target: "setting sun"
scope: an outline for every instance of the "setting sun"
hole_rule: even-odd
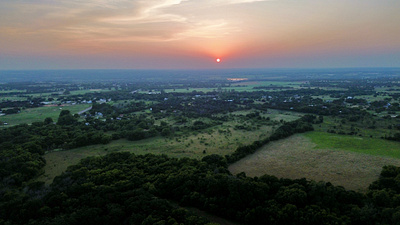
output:
[[[217,63],[220,63],[221,61],[220,57],[219,59],[218,57],[216,60]]]

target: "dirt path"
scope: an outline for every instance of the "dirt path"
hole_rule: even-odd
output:
[[[88,108],[77,113],[80,115],[92,109],[92,106]]]

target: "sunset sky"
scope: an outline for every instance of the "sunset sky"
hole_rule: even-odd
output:
[[[83,0],[0,0],[0,69],[186,69],[219,68],[305,68],[338,67],[400,67],[400,0],[394,0]],[[216,58],[221,58],[221,63],[216,63]]]

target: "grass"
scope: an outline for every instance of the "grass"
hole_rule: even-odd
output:
[[[70,95],[83,95],[87,93],[94,93],[105,92],[114,90],[113,88],[112,90],[106,89],[86,89],[82,90],[78,90],[70,91]]]
[[[0,102],[11,101],[26,101],[27,99],[27,97],[11,96],[1,96],[0,98]]]
[[[267,114],[262,116],[269,117],[270,117],[271,120],[278,121],[282,120],[285,121],[292,121],[298,119],[304,115],[305,115],[304,113],[300,113],[296,112],[279,110],[269,109],[268,108]]]
[[[366,154],[376,156],[381,156],[393,158],[400,159],[400,142],[389,141],[385,140],[366,137],[358,137],[354,136],[333,134],[321,132],[310,132],[303,135],[310,138],[312,142],[316,144],[315,148],[320,149],[335,149],[348,151],[358,153]]]
[[[256,82],[251,81],[247,82],[234,83],[228,88],[226,89],[233,89],[236,91],[257,91],[264,90],[269,91],[267,90],[269,89],[253,89],[254,87],[265,86],[269,86],[278,88],[281,87],[291,87],[297,89],[302,88],[300,85],[303,83],[301,82],[291,82],[271,81],[258,81]],[[269,90],[270,91],[276,91],[274,90]]]
[[[390,125],[394,126],[397,123],[396,120],[390,120],[375,118],[372,120],[366,120],[355,122],[351,122],[345,121],[343,124],[341,118],[328,116],[324,116],[324,123],[314,126],[316,131],[325,132],[325,134],[328,130],[332,130],[337,133],[341,132],[348,133],[352,132],[352,125],[353,127],[353,131],[356,131],[358,133],[356,135],[360,137],[365,137],[380,138],[385,136],[391,136],[397,131],[394,129],[388,129],[387,127]],[[373,121],[376,121],[375,128],[369,128],[373,125]]]
[[[315,99],[318,98],[319,98],[323,100],[324,101],[331,101],[336,100],[339,98],[330,97],[330,95],[316,95],[311,97]]]
[[[206,155],[215,154],[223,155],[230,154],[240,145],[245,145],[270,135],[272,131],[272,127],[268,126],[262,126],[257,130],[249,131],[235,130],[232,127],[239,122],[232,121],[201,131],[183,135],[175,134],[175,137],[156,137],[138,141],[130,141],[123,139],[117,140],[105,145],[95,145],[78,148],[65,151],[57,151],[48,153],[44,156],[46,160],[45,174],[38,179],[50,184],[54,177],[61,174],[69,166],[77,163],[82,159],[91,156],[98,156],[113,152],[125,151],[137,154],[145,154],[149,153],[156,154],[165,154],[171,157],[187,157],[200,159]]]
[[[190,93],[194,91],[207,93],[208,92],[216,91],[218,89],[214,88],[177,88],[175,89],[165,89],[164,91],[167,93],[175,92],[180,93]],[[147,91],[144,93],[148,93]]]
[[[276,87],[292,87],[298,89],[302,83],[303,82],[290,82],[268,81],[248,81],[250,82],[246,82],[232,83],[230,87],[225,87],[220,90],[224,91],[228,91],[232,90],[239,91],[259,91],[264,89],[253,89],[253,87],[262,86],[268,86],[272,85]],[[200,92],[204,92],[204,93],[219,90],[216,88],[177,88],[175,89],[165,89],[166,94],[167,93],[174,92],[189,93],[195,91]],[[148,91],[144,92],[142,93],[148,93],[146,92]]]
[[[19,92],[26,92],[26,90],[14,89],[10,90],[0,90],[0,93],[4,93]]]
[[[1,121],[9,123],[7,126],[12,126],[17,125],[23,123],[31,124],[32,122],[43,121],[45,118],[50,117],[56,122],[60,113],[61,109],[70,110],[72,114],[77,113],[91,106],[90,104],[78,104],[80,105],[57,106],[50,106],[34,108],[25,109],[21,112],[17,114],[6,115],[0,117]],[[1,127],[7,127],[5,126],[0,126]]]
[[[355,149],[351,147],[352,143],[345,141],[346,144],[342,144],[340,148],[335,148],[334,142],[325,139],[322,135],[317,132],[312,132],[304,134],[298,134],[282,140],[276,141],[264,146],[255,153],[231,165],[228,169],[234,174],[244,172],[249,176],[260,176],[266,174],[273,175],[282,178],[299,179],[304,177],[312,180],[330,182],[335,185],[339,185],[351,190],[362,191],[366,191],[368,187],[373,181],[377,180],[383,166],[388,164],[400,166],[400,160],[396,158],[381,157],[380,155],[359,154],[359,151],[346,151],[346,149]],[[376,142],[375,144],[386,142],[386,146],[391,145],[388,140],[381,142]],[[327,140],[330,144],[318,145]],[[312,138],[315,138],[316,144]],[[361,153],[361,145],[359,149]]]
[[[60,175],[66,170],[68,166],[76,164],[82,159],[91,156],[99,156],[107,154],[107,151],[100,151],[97,149],[87,149],[76,149],[65,151],[57,151],[46,154],[44,157],[46,160],[46,164],[44,168],[45,173],[36,180],[42,181],[49,185],[53,181],[54,177]]]
[[[224,123],[204,130],[185,133],[176,133],[170,137],[156,137],[138,141],[130,141],[123,139],[117,140],[105,145],[95,145],[78,148],[66,151],[62,151],[52,152],[45,155],[47,163],[45,167],[45,174],[38,179],[50,184],[54,177],[61,174],[69,166],[78,163],[80,159],[92,156],[104,155],[111,152],[126,151],[137,154],[145,154],[149,153],[156,154],[165,154],[171,157],[187,157],[200,159],[206,155],[214,154],[225,155],[233,153],[238,146],[250,144],[257,140],[264,138],[270,135],[273,130],[273,126],[261,125],[258,129],[254,129],[249,131],[241,130],[235,130],[234,127],[239,124],[247,124],[252,127],[256,127],[259,124],[253,124],[241,116],[255,111],[253,110],[245,110],[232,113],[235,116],[233,120]],[[265,117],[269,116],[273,120],[278,121],[282,119],[288,121],[298,119],[301,114],[290,112],[282,112],[278,110],[268,110],[268,114],[264,114]],[[170,117],[162,120],[170,124],[175,123]]]

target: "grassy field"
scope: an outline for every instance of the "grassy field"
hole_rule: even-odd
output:
[[[112,91],[108,89],[86,89],[84,90],[78,90],[70,91],[70,95],[83,95],[87,93],[105,92],[110,91]],[[111,90],[115,90],[116,89],[114,89]]]
[[[270,119],[273,120],[278,121],[282,120],[287,121],[292,121],[298,119],[304,115],[306,114],[302,113],[288,111],[278,110],[271,109],[268,109],[268,111],[266,115],[263,115],[263,116],[272,118]]]
[[[262,89],[253,89],[253,87],[264,86],[268,86],[272,85],[278,87],[292,87],[298,89],[302,83],[303,82],[291,82],[269,81],[250,81],[248,82],[244,82],[232,83],[230,87],[225,87],[220,90],[224,91],[228,91],[232,90],[239,91],[255,91],[264,90]],[[186,93],[195,91],[200,92],[208,92],[215,91],[218,89],[216,88],[177,88],[175,89],[165,89],[165,92],[168,93],[173,92],[177,92]],[[142,92],[145,93],[147,92]]]
[[[390,141],[380,139],[365,137],[359,137],[344,135],[340,135],[321,132],[310,132],[303,135],[308,138],[310,138],[312,142],[316,144],[315,148],[320,149],[333,149],[344,150],[352,152],[366,154],[376,156],[381,156],[393,158],[400,159],[400,142]]]
[[[165,154],[172,157],[187,157],[201,159],[204,155],[217,154],[223,155],[230,154],[240,145],[249,144],[256,140],[270,135],[272,128],[268,126],[262,126],[259,130],[251,131],[244,131],[234,130],[231,126],[234,122],[229,123],[209,129],[203,132],[193,133],[190,135],[175,137],[158,137],[137,141],[130,141],[123,139],[115,141],[105,145],[93,145],[65,151],[58,151],[47,153],[45,156],[46,161],[45,174],[39,179],[49,184],[54,177],[61,174],[69,166],[77,163],[81,159],[91,156],[95,156],[104,155],[111,152],[126,151],[138,154],[145,154],[149,153],[156,154]]]
[[[26,92],[26,90],[23,90],[14,89],[10,90],[0,90],[0,93],[4,93],[19,92]]]
[[[385,153],[372,155],[373,154],[360,154],[364,148],[362,144],[352,147],[352,142],[346,141],[340,147],[335,145],[337,141],[327,141],[322,135],[314,132],[304,134],[291,136],[291,137],[271,143],[263,147],[254,154],[247,157],[231,165],[229,169],[234,175],[243,171],[249,176],[260,176],[264,174],[274,175],[278,177],[296,179],[304,177],[311,180],[330,182],[335,185],[339,185],[351,190],[366,191],[369,185],[378,178],[382,167],[389,164],[393,165],[400,166],[400,159],[385,157]],[[367,143],[377,142],[373,146],[377,146],[379,143],[384,144],[381,149],[385,146],[390,146],[395,147],[391,142],[387,141],[379,142],[381,140],[367,140]],[[326,140],[327,144],[321,145]]]
[[[380,138],[385,136],[385,135],[389,136],[393,136],[394,132],[398,132],[394,129],[388,129],[388,126],[396,124],[396,120],[388,120],[377,118],[373,118],[376,121],[375,128],[370,128],[373,124],[373,120],[365,121],[351,122],[345,121],[343,124],[341,118],[326,116],[324,116],[324,123],[314,126],[316,131],[324,132],[328,132],[328,130],[332,130],[338,133],[340,132],[349,133],[353,130],[357,132],[356,136],[363,137],[367,137]],[[378,114],[378,117],[383,116]]]
[[[303,84],[303,82],[294,82],[274,81],[258,81],[252,82],[254,81],[251,81],[247,82],[233,83],[230,88],[226,88],[229,89],[233,89],[236,91],[258,91],[263,90],[270,91],[274,91],[276,90],[264,89],[252,89],[255,87],[265,86],[270,87],[268,86],[280,88],[281,87],[291,87],[297,89],[301,88],[300,84]]]
[[[50,117],[56,122],[60,113],[61,109],[70,110],[72,114],[77,113],[91,106],[90,104],[80,104],[78,105],[56,106],[50,106],[34,108],[24,109],[21,113],[2,116],[1,115],[0,120],[8,123],[8,126],[12,126],[17,125],[23,123],[31,124],[32,122],[39,121],[43,121],[45,118]],[[2,127],[7,127],[3,125]]]
[[[11,101],[26,101],[27,99],[27,97],[11,96],[1,96],[0,98],[0,102]]]
[[[59,151],[48,153],[44,156],[47,162],[45,169],[45,174],[39,179],[50,184],[54,177],[61,174],[69,166],[75,164],[85,157],[103,155],[111,152],[126,151],[138,154],[145,154],[149,153],[156,154],[165,154],[172,157],[187,157],[200,159],[206,155],[215,154],[223,155],[230,154],[235,151],[238,146],[250,144],[257,140],[264,138],[270,135],[273,130],[273,126],[263,125],[256,129],[248,131],[234,129],[235,125],[247,123],[241,116],[254,111],[249,110],[232,113],[237,116],[234,120],[200,131],[195,131],[184,134],[177,133],[170,137],[158,137],[137,141],[130,141],[123,139],[117,140],[105,145],[95,145],[64,151]],[[276,110],[270,110],[264,116],[269,116],[273,120],[278,121],[282,119],[288,121],[298,119],[301,114],[289,112],[283,112]],[[166,120],[169,124],[173,122]]]

